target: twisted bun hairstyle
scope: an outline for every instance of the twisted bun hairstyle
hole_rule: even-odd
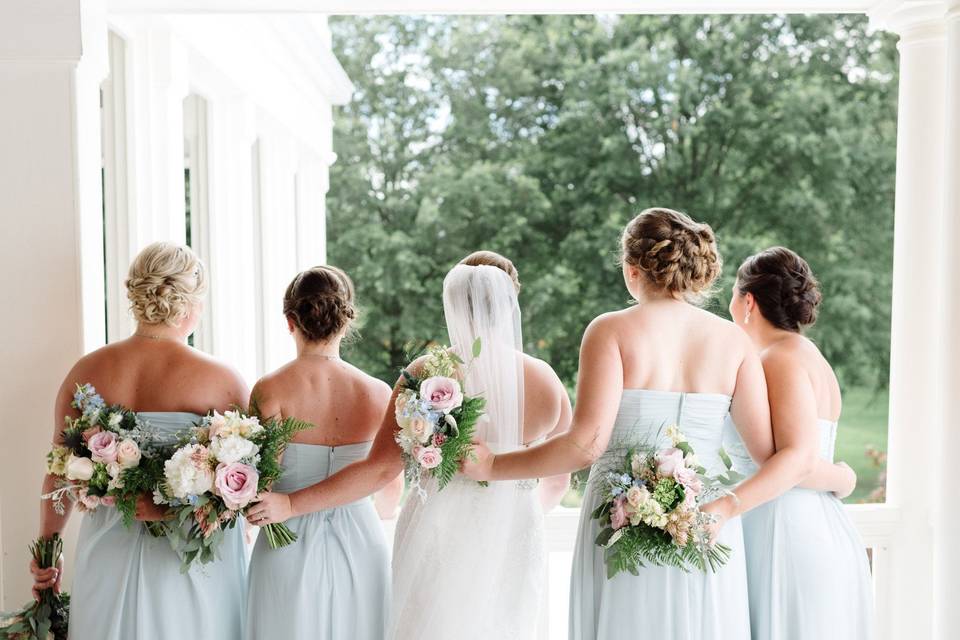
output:
[[[284,315],[289,318],[306,339],[311,342],[324,341],[345,331],[358,314],[354,304],[354,285],[345,272],[336,267],[323,265],[311,268],[298,274],[286,289],[284,300]]]
[[[155,242],[143,249],[132,262],[125,284],[132,314],[138,322],[149,324],[162,324],[175,327],[188,315],[193,307],[201,302],[206,291],[206,272],[204,264],[189,247],[168,242]]]
[[[622,262],[639,268],[647,277],[652,286],[671,295],[694,301],[708,293],[721,271],[722,263],[711,226],[696,222],[684,213],[664,208],[650,208],[637,215],[626,227],[622,236]]]
[[[784,247],[773,247],[747,258],[737,271],[737,288],[741,295],[748,293],[752,294],[764,318],[777,328],[798,333],[803,327],[812,325],[816,322],[819,305],[822,299],[819,284],[807,262],[793,251]]]

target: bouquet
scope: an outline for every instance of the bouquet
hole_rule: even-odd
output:
[[[54,446],[47,455],[47,472],[57,478],[57,488],[42,497],[53,500],[55,512],[64,514],[64,498],[69,497],[81,511],[94,510],[101,506],[118,508],[128,528],[134,521],[137,499],[143,493],[151,494],[162,477],[163,464],[173,447],[164,444],[160,436],[133,412],[119,405],[107,405],[91,384],[77,385],[71,405],[81,413],[77,419],[66,417],[66,426],[60,434],[60,444]],[[163,535],[162,523],[145,522],[144,526],[155,536]]]
[[[245,415],[237,411],[227,411],[223,414],[215,412],[205,417],[189,434],[164,464],[164,477],[154,492],[154,503],[168,505],[175,515],[167,527],[167,534],[182,560],[182,571],[186,572],[195,559],[206,564],[214,559],[225,530],[233,527],[240,516],[261,491],[267,490],[282,473],[280,459],[286,446],[297,431],[308,428],[309,424],[290,418],[283,420],[274,418],[261,422],[258,417]],[[262,528],[272,549],[285,546],[296,540],[296,536],[284,523],[273,523]]]
[[[0,615],[0,640],[66,640],[69,614],[69,595],[65,593],[56,594],[52,587],[39,593],[39,600],[30,603],[15,613]],[[39,538],[31,544],[30,551],[38,567],[47,568],[55,566],[62,553],[63,542],[57,533],[50,538]]]
[[[399,428],[395,435],[395,440],[401,448],[406,478],[416,489],[422,500],[426,500],[426,493],[420,483],[425,472],[437,479],[439,489],[443,489],[459,470],[462,461],[471,447],[476,425],[483,413],[485,402],[484,398],[464,396],[457,376],[464,361],[443,345],[431,348],[423,362],[422,377],[415,377],[406,370],[402,371],[401,390],[395,402],[395,414]],[[480,339],[473,343],[473,358],[480,356]]]
[[[640,446],[628,449],[622,464],[606,470],[598,478],[604,485],[603,502],[592,512],[592,518],[600,521],[601,531],[595,543],[604,548],[608,579],[623,571],[628,571],[634,575],[648,562],[659,566],[676,566],[688,572],[691,568],[715,571],[729,560],[731,550],[728,546],[710,543],[708,527],[714,520],[710,514],[700,511],[699,506],[727,493],[726,486],[734,484],[740,476],[730,469],[729,458],[723,457],[728,470],[725,476],[708,477],[692,448],[677,427],[673,426],[665,430],[672,443],[671,447],[660,449],[650,446]]]

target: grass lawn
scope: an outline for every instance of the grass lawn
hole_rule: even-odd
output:
[[[844,461],[856,471],[858,478],[857,489],[845,502],[862,502],[877,485],[877,478],[880,471],[866,455],[866,446],[871,445],[883,451],[887,450],[888,391],[878,392],[866,389],[850,389],[843,394],[844,406],[839,426],[835,457],[837,461]]]
[[[867,497],[877,486],[878,477],[881,471],[866,454],[867,447],[872,446],[882,451],[887,451],[888,391],[875,392],[867,389],[856,388],[845,391],[843,411],[839,425],[835,454],[835,461],[844,461],[857,472],[858,480],[857,489],[845,502],[856,503],[865,501]],[[583,487],[571,489],[561,502],[568,507],[579,507],[582,500]],[[582,473],[585,480],[586,474]]]

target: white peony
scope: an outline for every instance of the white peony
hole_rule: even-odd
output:
[[[80,457],[70,454],[65,466],[65,474],[68,480],[89,481],[93,474],[94,468],[93,461],[85,457]]]
[[[253,416],[254,417],[246,417],[240,420],[240,435],[248,438],[261,432],[263,428],[257,417]]]
[[[207,448],[198,444],[191,444],[178,449],[169,460],[164,463],[164,473],[169,489],[173,496],[182,499],[192,495],[199,495],[209,491],[213,488],[214,475]]]
[[[225,437],[220,437],[214,438],[210,445],[210,451],[220,463],[231,463],[240,461],[242,459],[254,456],[259,450],[258,446],[251,441],[238,435],[232,435]]]
[[[117,451],[117,462],[124,468],[129,468],[137,466],[141,459],[141,452],[138,445],[134,440],[128,438],[123,440],[118,444]]]

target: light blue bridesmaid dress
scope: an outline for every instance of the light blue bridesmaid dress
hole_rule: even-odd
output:
[[[670,445],[664,435],[660,441],[654,439],[667,426],[678,425],[709,474],[724,471],[718,452],[722,444],[724,422],[732,399],[727,395],[627,389],[623,394],[607,452],[594,465],[584,498],[572,571],[569,640],[618,640],[622,638],[660,638],[674,640],[746,640],[750,638],[747,583],[740,518],[729,519],[719,534],[719,541],[733,549],[730,561],[715,573],[692,571],[688,573],[678,568],[649,566],[639,569],[639,576],[622,573],[607,580],[603,549],[595,544],[599,524],[589,516],[601,499],[593,488],[594,472],[611,463],[621,464],[625,448],[638,444]]]
[[[832,493],[795,488],[783,495],[748,512],[742,516],[745,540],[753,640],[869,640],[873,638],[872,585],[864,544],[838,498]],[[747,476],[756,472],[757,467],[748,454],[732,422],[727,420],[725,446],[737,471]],[[833,461],[837,423],[819,419],[820,454],[823,459]]]
[[[241,635],[246,579],[246,562],[241,526],[236,526],[227,532],[217,561],[207,564],[195,564],[187,574],[181,573],[181,561],[166,538],[153,538],[138,521],[127,529],[115,508],[101,507],[85,514],[80,528],[71,598],[69,637],[74,640],[234,640]],[[138,414],[162,434],[172,435],[197,423],[202,417],[191,413],[165,412],[144,412]]]
[[[264,535],[259,536],[251,558],[244,637],[249,640],[309,638],[313,640],[380,640],[384,637],[390,596],[389,550],[382,526],[371,499],[365,498],[357,502],[289,519],[286,523],[298,536],[297,542],[285,547],[271,550]],[[283,458],[284,473],[274,486],[276,492],[289,493],[320,482],[352,463],[364,459],[370,451],[370,442],[335,447],[294,443],[288,446]]]

